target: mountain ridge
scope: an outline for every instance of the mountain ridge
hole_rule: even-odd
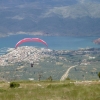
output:
[[[62,2],[59,0],[53,1],[55,0],[48,1],[44,0],[40,1],[36,0],[32,1],[32,0],[27,1],[25,0],[20,1],[18,0],[11,0],[9,1],[4,0],[0,1],[0,35],[2,36],[3,34],[6,35],[23,33],[28,34],[30,34],[37,35],[33,33],[39,33],[43,35],[54,35],[77,36],[100,36],[99,31],[100,33],[100,28],[99,30],[100,24],[100,2],[97,0],[95,0],[95,2],[92,0],[74,0],[76,1],[70,0],[63,0]]]

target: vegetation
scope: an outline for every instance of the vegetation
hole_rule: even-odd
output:
[[[76,64],[76,67],[72,68],[68,74],[69,74],[68,77],[72,80],[97,80],[99,79],[98,75],[97,75],[100,70],[100,48],[96,49],[97,48],[91,48],[89,49],[83,49],[75,50],[67,52],[65,51],[67,50],[59,50],[61,51],[53,50],[52,52],[49,56],[49,57],[42,58],[40,61],[34,62],[34,66],[32,68],[30,63],[22,61],[23,62],[17,62],[11,65],[4,66],[0,66],[0,76],[1,80],[6,80],[10,81],[19,80],[31,80],[29,79],[38,80],[45,80],[47,79],[49,81],[56,80],[60,80],[63,75],[71,66],[75,66]],[[19,69],[20,68],[22,69]],[[51,76],[53,77],[50,77]]]
[[[100,71],[98,74],[99,80],[100,78]]]
[[[10,84],[10,88],[20,87],[19,86],[21,85],[19,83],[15,82],[11,82]]]
[[[82,82],[77,83],[79,82],[66,81],[62,82],[56,81],[49,82],[51,81],[39,81],[41,82],[35,81],[18,81],[17,83],[21,84],[19,88],[11,88],[9,87],[9,83],[5,83],[5,82],[0,83],[0,100],[99,100],[100,98],[100,82],[98,81],[92,81],[91,83],[87,82],[82,83]]]
[[[53,81],[52,76],[51,76],[47,78],[48,81],[52,81],[52,79]]]

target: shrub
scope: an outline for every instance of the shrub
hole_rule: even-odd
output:
[[[66,80],[70,80],[69,76],[67,79],[66,77]]]
[[[100,71],[98,74],[99,80],[100,78]]]
[[[53,80],[51,75],[49,78],[47,78],[48,81],[52,81]]]
[[[19,86],[21,85],[19,83],[15,82],[11,82],[10,84],[10,88],[20,87]]]

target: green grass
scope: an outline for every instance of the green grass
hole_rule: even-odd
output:
[[[62,82],[56,81],[51,82],[47,81],[36,82],[35,80],[35,82],[29,81],[19,81],[17,82],[21,85],[20,86],[19,88],[10,88],[10,84],[9,83],[5,83],[5,82],[0,83],[0,100],[100,100],[100,82],[96,82],[90,83],[92,84],[86,83],[78,84],[70,83],[70,81],[66,81]]]

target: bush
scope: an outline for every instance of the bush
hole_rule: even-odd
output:
[[[99,80],[100,78],[100,71],[98,74]]]
[[[19,86],[21,85],[19,83],[15,82],[11,82],[10,84],[10,88],[20,87]]]
[[[70,78],[66,78],[66,80],[70,80]]]
[[[51,76],[48,78],[47,79],[48,81],[52,81],[53,80]]]

